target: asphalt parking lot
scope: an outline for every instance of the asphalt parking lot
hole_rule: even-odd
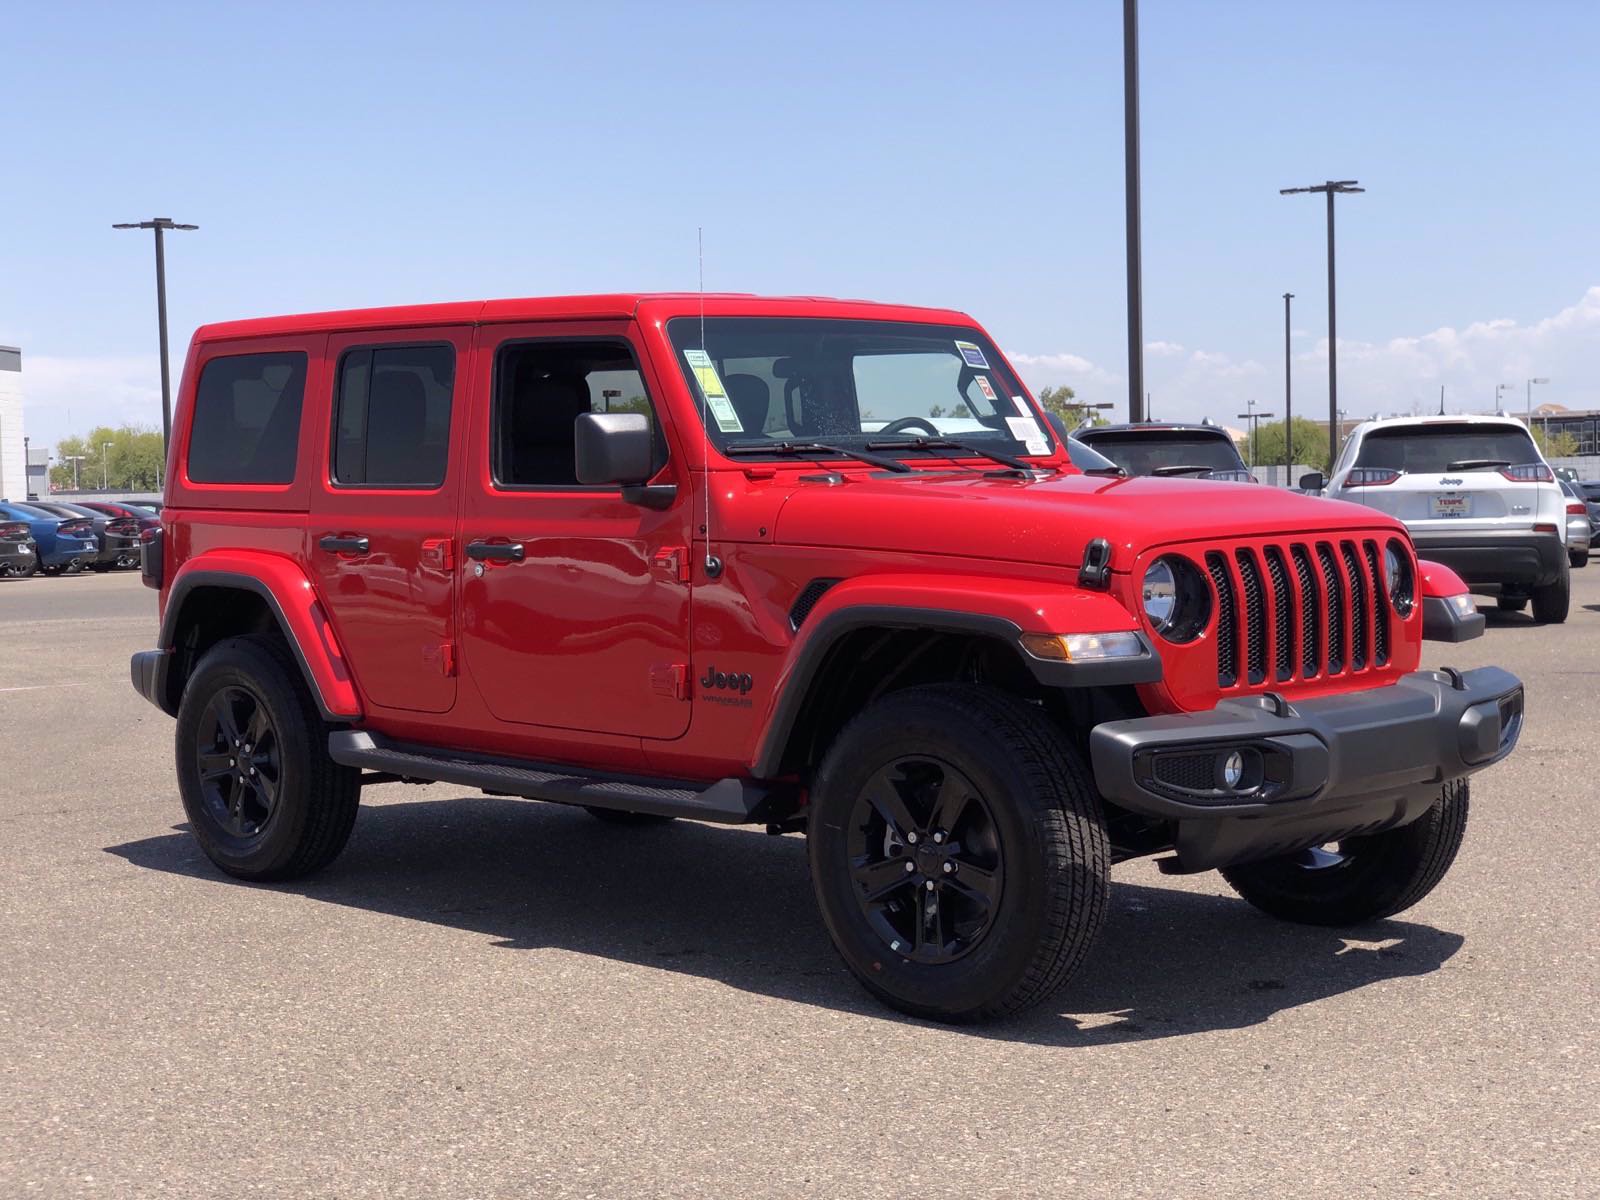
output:
[[[172,775],[170,721],[133,694],[127,655],[154,642],[155,597],[131,574],[0,583],[0,1196],[528,1197],[533,1196],[1396,1196],[1568,1197],[1600,1195],[1600,898],[1593,848],[1599,803],[1594,715],[1600,690],[1600,567],[1577,572],[1570,623],[1544,629],[1491,611],[1488,636],[1463,647],[1427,646],[1425,665],[1502,663],[1527,681],[1529,718],[1519,754],[1478,781],[1466,848],[1441,888],[1401,918],[1342,933],[1276,924],[1235,899],[1216,875],[1169,880],[1142,861],[1118,867],[1109,929],[1088,967],[1056,1004],[1015,1024],[960,1031],[902,1019],[867,1000],[836,960],[811,901],[802,839],[689,824],[618,830],[570,809],[471,795],[449,786],[369,788],[350,848],[326,874],[294,886],[247,886],[218,875],[186,833]]]

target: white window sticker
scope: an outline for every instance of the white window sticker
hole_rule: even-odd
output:
[[[1032,419],[1033,414],[1022,394],[1018,394],[1011,397],[1019,413]]]
[[[708,354],[699,349],[685,349],[683,353],[705,399],[705,403],[721,432],[726,433],[744,432],[742,424],[727,394],[714,364]]]
[[[956,341],[955,346],[965,363],[971,367],[985,370],[989,369],[989,365],[981,347],[970,342]]]
[[[975,381],[982,395],[993,404],[997,401],[996,394],[987,376],[980,374],[975,377]]]
[[[1032,417],[1007,417],[1006,423],[1014,439],[1023,443],[1027,454],[1040,456],[1049,454],[1049,444],[1038,424]]]

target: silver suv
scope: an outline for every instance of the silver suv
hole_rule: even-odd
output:
[[[1395,417],[1361,424],[1350,434],[1325,490],[1329,497],[1360,503],[1401,519],[1407,525],[1420,557],[1449,565],[1477,592],[1496,593],[1501,610],[1520,611],[1531,599],[1536,620],[1563,623],[1570,607],[1566,498],[1525,425],[1506,416]],[[1317,476],[1307,476],[1302,483],[1321,483]]]

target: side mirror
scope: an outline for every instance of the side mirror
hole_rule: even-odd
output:
[[[648,417],[641,413],[592,413],[579,414],[574,423],[575,451],[575,473],[579,483],[587,485],[642,485],[652,473],[652,439]]]
[[[1320,472],[1311,472],[1301,476],[1299,480],[1300,488],[1307,491],[1322,491],[1326,485],[1326,477]]]

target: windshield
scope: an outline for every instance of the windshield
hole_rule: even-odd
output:
[[[1231,439],[1224,432],[1213,435],[1200,434],[1193,431],[1148,429],[1101,433],[1085,430],[1079,437],[1132,475],[1152,475],[1184,467],[1198,467],[1210,471],[1236,472],[1245,470],[1244,464]]]
[[[1362,443],[1353,466],[1395,470],[1404,473],[1439,473],[1454,469],[1474,469],[1466,466],[1452,468],[1452,464],[1479,463],[1478,469],[1494,469],[1494,465],[1522,465],[1541,461],[1531,437],[1520,425],[1435,423],[1422,426],[1409,426],[1369,431]]]
[[[713,443],[726,452],[731,445],[741,454],[760,453],[764,444],[823,442],[858,450],[882,446],[885,453],[908,453],[916,439],[952,439],[1011,456],[1051,454],[1054,446],[1019,384],[986,336],[970,328],[879,321],[796,318],[706,318],[690,318],[669,321],[668,333]],[[963,455],[960,448],[931,447],[943,457]]]

